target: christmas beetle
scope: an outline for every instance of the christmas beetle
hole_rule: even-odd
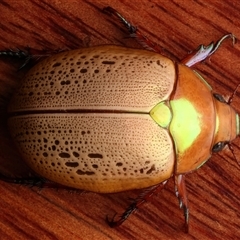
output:
[[[232,34],[224,35],[217,43],[206,46],[201,45],[198,49],[190,54],[179,63],[161,55],[161,48],[153,43],[113,8],[109,7],[104,11],[117,16],[128,29],[131,35],[137,39],[147,50],[134,49],[109,45],[85,48],[62,52],[53,55],[37,63],[26,75],[21,85],[13,97],[8,108],[8,125],[13,139],[22,157],[33,170],[42,177],[65,186],[101,193],[110,193],[136,189],[147,189],[141,196],[134,201],[118,220],[107,220],[110,226],[118,226],[133,212],[153,194],[161,190],[171,177],[175,177],[175,191],[184,212],[186,232],[188,229],[188,221],[189,215],[185,184],[185,175],[199,168],[211,157],[212,153],[220,151],[234,139],[239,133],[239,116],[223,97],[213,93],[209,84],[195,71],[191,70],[190,66],[202,61],[215,52],[223,41],[228,38],[235,39]],[[0,55],[12,55],[25,59],[25,64],[33,55],[20,50],[16,51],[1,51]],[[13,179],[15,183],[29,183],[33,180]],[[2,180],[8,180],[2,176]]]

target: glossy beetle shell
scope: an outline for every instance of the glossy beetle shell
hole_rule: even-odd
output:
[[[41,62],[31,69],[9,105],[9,128],[19,150],[23,157],[33,170],[42,176],[53,181],[72,187],[98,192],[114,192],[147,187],[157,184],[169,178],[174,174],[182,174],[196,169],[200,166],[210,157],[213,145],[220,140],[230,141],[238,134],[236,113],[227,104],[216,102],[212,94],[211,89],[201,77],[186,66],[177,64],[161,55],[152,52],[113,46],[101,46],[65,52],[53,56]],[[224,132],[220,128],[225,120],[221,120],[224,114],[228,114],[228,129]]]

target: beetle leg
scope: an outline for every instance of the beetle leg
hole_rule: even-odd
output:
[[[7,177],[0,173],[0,180],[6,182],[16,184],[26,185],[31,187],[46,188],[50,188],[63,189],[71,191],[79,191],[84,192],[83,190],[75,189],[77,188],[69,187],[65,186],[58,183],[52,182],[44,178],[40,177],[36,177],[20,178],[13,178]]]
[[[151,200],[152,197],[162,190],[165,185],[167,182],[167,180],[159,184],[146,189],[142,194],[134,200],[120,217],[119,219],[115,221],[116,214],[115,214],[112,219],[109,219],[107,215],[106,220],[110,227],[115,227],[119,226],[133,213],[143,204],[147,201]]]
[[[4,56],[17,58],[25,60],[24,61],[24,62],[20,68],[19,69],[19,70],[26,66],[30,61],[33,57],[33,55],[28,51],[30,50],[25,50],[15,49],[17,50],[8,49],[10,50],[0,51],[0,56]]]
[[[40,177],[19,178],[13,178],[7,177],[0,173],[0,180],[1,180],[5,182],[16,184],[26,185],[31,187],[48,188],[52,188],[72,190],[77,190],[74,188],[69,187],[53,182],[52,182]]]
[[[189,214],[188,203],[187,192],[185,184],[185,175],[177,175],[179,176],[175,176],[175,191],[177,198],[178,196],[180,208],[183,209],[185,220],[185,232],[187,233],[189,229]]]
[[[235,36],[232,34],[227,34],[225,35],[215,43],[213,42],[206,46],[202,45],[200,45],[197,49],[193,51],[183,59],[180,62],[190,67],[198,63],[199,62],[203,61],[210,56],[215,52],[216,52],[222,43],[224,41],[229,38],[231,38],[234,45],[236,41],[236,40]]]
[[[18,49],[13,50],[11,49],[3,51],[0,51],[0,56],[13,57],[21,59],[25,60],[24,61],[24,62],[19,69],[19,70],[26,66],[31,60],[38,61],[38,60],[52,55],[59,52],[63,51],[64,50],[49,51],[33,49],[34,48],[28,48],[25,50],[21,50],[17,48]]]
[[[141,33],[138,28],[132,25],[129,21],[124,18],[121,14],[111,7],[107,7],[102,10],[106,13],[111,15],[112,14],[119,18],[120,20],[130,33],[130,37],[134,38],[146,49],[162,54],[165,52],[164,49],[157,44],[152,41],[147,37]]]
[[[0,52],[0,56],[4,56],[13,57],[20,58],[20,59],[24,58],[24,59],[28,57],[28,53],[27,51],[23,51],[19,49],[14,50],[10,49],[9,50],[1,51]]]
[[[46,180],[42,178],[37,177],[23,178],[13,178],[7,177],[1,174],[0,175],[0,180],[4,181],[5,182],[17,184],[28,185],[33,186],[44,187],[44,186],[46,182]]]

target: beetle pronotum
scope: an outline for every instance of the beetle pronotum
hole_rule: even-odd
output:
[[[18,90],[14,95],[8,108],[9,116],[8,123],[11,134],[21,154],[31,168],[42,177],[66,186],[101,193],[108,193],[136,189],[147,188],[143,194],[126,210],[119,220],[108,220],[109,226],[118,226],[133,212],[154,193],[162,189],[170,177],[174,177],[176,194],[184,211],[186,232],[188,228],[188,205],[185,184],[185,174],[198,168],[210,158],[212,152],[220,151],[234,139],[239,133],[239,116],[219,94],[213,94],[211,88],[203,78],[189,67],[205,59],[217,50],[222,41],[228,38],[235,39],[232,34],[225,35],[215,44],[211,44],[206,47],[202,46],[178,63],[160,54],[160,48],[144,36],[114,9],[109,7],[104,10],[118,17],[128,29],[132,35],[149,50],[133,49],[109,45],[85,48],[58,53],[41,61],[28,72]],[[27,59],[33,57],[26,52],[1,51],[0,55],[12,55]],[[28,182],[28,180],[15,179],[11,182],[19,183]],[[2,176],[1,179],[12,181]],[[199,89],[193,94],[194,89]]]

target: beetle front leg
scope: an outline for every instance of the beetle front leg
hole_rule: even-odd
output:
[[[231,38],[234,46],[236,39],[234,35],[230,33],[225,35],[215,43],[213,43],[213,42],[206,46],[202,45],[200,45],[197,49],[193,51],[189,54],[183,59],[180,62],[190,67],[202,61],[203,61],[213,54],[215,52],[216,52],[222,43],[224,41],[229,38]]]
[[[185,184],[185,175],[177,175],[179,176],[175,176],[175,191],[177,198],[178,196],[180,208],[183,209],[185,220],[185,232],[187,233],[189,229],[189,214],[188,203],[187,192]]]
[[[133,213],[143,204],[148,201],[151,200],[152,197],[162,190],[167,182],[167,180],[159,184],[148,188],[138,197],[134,200],[120,217],[119,219],[115,221],[114,218],[115,220],[116,213],[110,221],[107,215],[106,220],[109,226],[111,227],[115,227],[119,226]]]
[[[106,13],[115,15],[116,17],[120,19],[120,20],[130,33],[130,37],[136,38],[136,39],[144,48],[164,55],[164,49],[157,44],[152,41],[147,37],[141,33],[138,28],[134,26],[118,12],[114,9],[113,8],[108,6],[102,10]]]

